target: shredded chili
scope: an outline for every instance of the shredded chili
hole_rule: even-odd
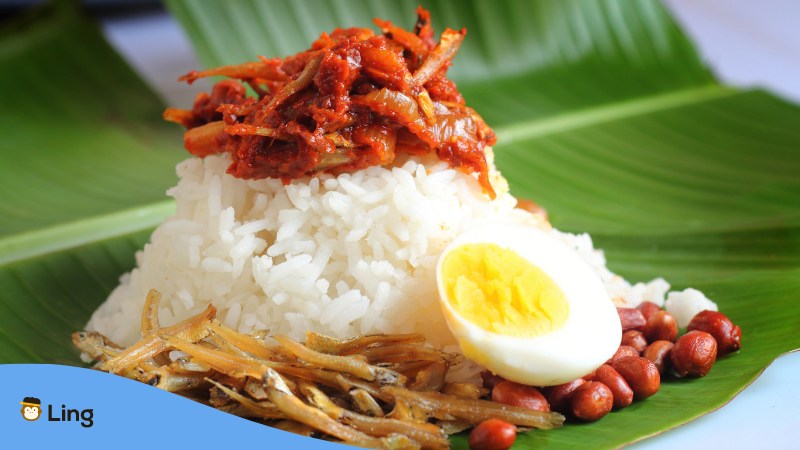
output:
[[[243,179],[280,178],[285,182],[320,172],[339,173],[392,163],[398,154],[425,155],[432,153],[455,169],[476,176],[484,191],[493,199],[495,195],[489,180],[484,148],[495,143],[495,134],[475,111],[466,105],[456,86],[446,74],[466,32],[446,28],[436,43],[428,11],[419,7],[414,31],[407,31],[381,19],[374,19],[382,34],[363,28],[336,29],[330,34],[324,33],[305,51],[283,59],[275,58],[187,73],[179,79],[190,83],[202,77],[222,75],[231,78],[217,83],[209,93],[199,93],[191,110],[167,108],[164,119],[186,126],[185,147],[190,153],[202,157],[217,153],[230,153],[232,162],[227,172]],[[245,84],[251,87],[256,96],[248,95]]]

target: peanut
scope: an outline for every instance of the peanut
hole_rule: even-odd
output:
[[[701,377],[706,375],[711,369],[716,359],[717,353],[717,343],[713,336],[707,332],[694,330],[689,332],[682,336],[676,341],[671,353],[670,360],[675,373],[679,376]]]
[[[589,381],[577,388],[570,399],[571,410],[574,416],[583,420],[590,421],[595,421],[601,418],[611,411],[613,404],[613,394],[609,387],[598,381]]]
[[[632,347],[625,345],[621,345],[615,353],[606,363],[613,366],[613,364],[623,358],[630,356],[638,356],[640,355],[638,351]]]
[[[732,321],[725,315],[716,311],[704,310],[693,317],[688,325],[687,330],[692,331],[697,330],[706,332],[712,335],[718,344],[718,354],[722,355],[739,350],[741,346],[741,330],[739,326],[734,325]]]
[[[475,427],[470,434],[469,439],[469,446],[471,450],[506,450],[512,446],[516,438],[517,429],[514,425],[499,419],[489,419],[482,422]]]
[[[613,406],[616,408],[624,408],[632,403],[634,394],[628,383],[625,380],[615,369],[608,365],[604,364],[597,369],[594,373],[594,377],[593,381],[598,381],[604,384],[611,390],[613,397]]]
[[[629,330],[624,332],[622,336],[621,345],[629,346],[633,348],[640,354],[644,351],[647,346],[647,341],[644,335],[641,331],[635,330]]]
[[[663,340],[674,341],[678,333],[678,328],[675,320],[667,311],[659,311],[652,314],[648,319],[643,331],[645,338],[650,342],[658,340]]]
[[[512,381],[504,380],[494,386],[491,396],[493,401],[509,405],[524,407],[533,410],[546,412],[550,412],[550,406],[546,398],[537,388],[517,383]]]
[[[633,308],[628,308],[616,307],[621,324],[623,332],[631,329],[641,330],[645,325],[646,321],[640,310]]]
[[[549,403],[551,410],[555,411],[564,412],[568,410],[570,398],[576,389],[580,386],[586,383],[586,380],[580,378],[570,382],[559,385],[548,387],[544,389],[544,394]]]
[[[662,310],[659,306],[652,302],[648,301],[643,301],[645,302],[640,303],[637,307],[642,313],[646,321],[653,314]]]
[[[672,342],[664,340],[657,340],[649,345],[644,351],[642,355],[645,358],[651,361],[657,368],[660,374],[664,374],[669,365],[670,358],[670,354],[674,345]]]
[[[649,397],[657,393],[660,387],[660,373],[654,364],[647,359],[637,356],[624,357],[611,366],[625,379],[633,391],[635,398],[640,399]]]

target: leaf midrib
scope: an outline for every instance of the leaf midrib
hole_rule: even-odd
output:
[[[174,201],[165,199],[160,201],[107,214],[98,215],[70,222],[9,235],[0,238],[0,265],[7,265],[15,262],[81,246],[89,243],[120,236],[155,227],[174,212]]]
[[[155,227],[174,211],[174,202],[169,199],[107,214],[98,215],[58,225],[13,234],[0,238],[0,266],[18,261],[80,246],[88,243]],[[741,93],[741,91],[715,84],[709,84],[700,87],[673,91],[585,108],[553,116],[524,121],[495,128],[501,147],[515,141],[531,139],[552,134],[566,132],[607,122],[721,98]]]
[[[711,83],[698,87],[678,90],[585,108],[547,117],[523,121],[494,128],[498,138],[498,146],[509,144],[517,140],[525,140],[586,127],[622,119],[718,99],[743,93],[740,90],[716,84]]]

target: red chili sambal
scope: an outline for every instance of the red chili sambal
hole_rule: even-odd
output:
[[[285,182],[320,172],[340,173],[391,163],[397,154],[426,155],[432,152],[455,169],[476,176],[484,191],[493,198],[495,194],[489,181],[484,148],[495,143],[495,134],[474,110],[467,107],[455,84],[447,78],[447,70],[467,31],[446,29],[436,43],[428,12],[420,7],[414,31],[407,31],[381,19],[373,20],[383,30],[380,36],[365,28],[336,29],[331,34],[323,33],[308,50],[283,59],[276,58],[188,73],[179,79],[191,83],[199,78],[220,75],[234,78],[217,83],[209,93],[199,93],[191,110],[167,108],[164,119],[186,126],[185,148],[198,157],[227,152],[233,160],[227,172],[243,179],[280,178]],[[243,82],[258,95],[249,97]]]

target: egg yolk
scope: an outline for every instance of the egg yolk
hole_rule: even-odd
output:
[[[531,337],[547,334],[561,327],[568,316],[569,308],[565,295],[556,283],[537,266],[531,263],[512,250],[490,243],[476,243],[462,245],[452,250],[444,259],[441,268],[447,299],[456,311],[466,320],[487,331],[514,337]]]

